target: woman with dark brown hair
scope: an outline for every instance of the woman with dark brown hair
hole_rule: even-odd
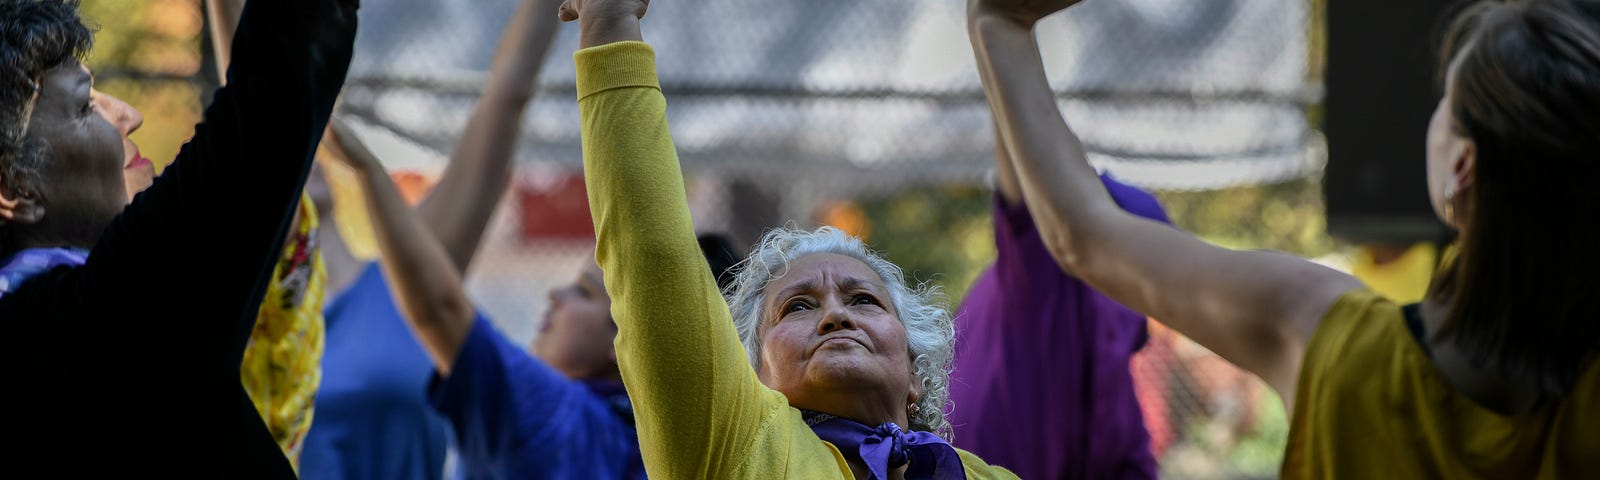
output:
[[[970,0],[969,30],[988,96],[1040,233],[1058,264],[1120,302],[1159,319],[1272,384],[1294,414],[1283,473],[1287,478],[1597,478],[1600,466],[1600,370],[1595,359],[1600,340],[1600,300],[1590,276],[1600,268],[1600,234],[1580,209],[1600,202],[1600,94],[1600,3],[1593,0],[1538,0],[1479,3],[1457,17],[1443,51],[1445,91],[1426,135],[1429,190],[1439,217],[1459,233],[1458,246],[1420,304],[1403,306],[1385,300],[1348,275],[1279,253],[1231,251],[1118,209],[1085,159],[1084,149],[1056,107],[1032,33],[1037,20],[1075,4],[1077,0]]]

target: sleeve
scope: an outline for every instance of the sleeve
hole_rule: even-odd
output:
[[[653,49],[641,42],[621,42],[581,50],[575,54],[586,184],[597,237],[596,257],[602,269],[619,331],[616,344],[622,376],[633,401],[642,456],[653,478],[724,478],[742,466],[766,415],[773,415],[776,395],[765,395],[733,326],[727,306],[698,247],[686,199],[686,190],[666,120],[666,103],[656,79]]]
[[[233,45],[234,53],[227,86],[217,91],[201,122],[170,168],[113,220],[74,281],[81,302],[118,305],[124,315],[139,322],[107,322],[104,337],[117,344],[148,342],[142,348],[168,349],[196,368],[237,375],[237,367],[284,239],[315,150],[344,80],[352,52],[358,3],[354,0],[258,0],[247,3]],[[150,289],[160,289],[168,301],[149,301]]]
[[[505,472],[508,466],[518,463],[514,457],[521,446],[534,443],[570,444],[572,439],[548,438],[550,432],[567,430],[551,427],[578,421],[573,417],[587,411],[579,407],[585,389],[510,342],[483,317],[478,315],[447,378],[434,373],[427,396],[431,406],[449,420],[454,429],[460,453],[469,472],[485,469]]]

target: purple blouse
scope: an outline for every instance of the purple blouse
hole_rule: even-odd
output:
[[[952,385],[954,445],[973,452],[991,464],[1007,467],[1022,478],[1156,478],[1157,468],[1130,375],[1129,359],[1147,340],[1146,317],[1111,300],[1060,269],[1041,240],[1026,205],[1007,205],[997,197],[994,215],[998,260],[973,285],[957,315],[957,352]],[[1165,223],[1170,223],[1154,196],[1102,175],[1103,182],[1119,205],[1133,214]]]

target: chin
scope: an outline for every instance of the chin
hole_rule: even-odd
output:
[[[874,387],[882,382],[882,376],[877,362],[866,353],[820,352],[807,364],[807,383],[815,386],[834,388],[867,388]]]

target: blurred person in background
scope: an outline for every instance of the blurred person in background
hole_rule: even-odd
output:
[[[93,41],[72,0],[0,0],[0,315],[21,342],[6,351],[9,362],[23,366],[5,405],[19,415],[6,426],[27,441],[8,450],[10,457],[62,477],[107,477],[154,470],[177,476],[218,475],[234,478],[293,478],[293,472],[239,381],[240,362],[316,145],[344,79],[355,35],[356,1],[281,1],[248,3],[232,50],[239,60],[228,72],[233,83],[217,91],[213,105],[165,175],[144,187],[151,173],[126,138],[142,122],[138,112],[116,98],[94,91],[90,71],[80,62]],[[151,301],[148,290],[156,285],[182,295]]]
[[[316,413],[301,455],[300,475],[306,479],[372,479],[377,480],[438,479],[455,472],[446,472],[446,456],[456,448],[449,420],[429,406],[427,394],[435,363],[404,322],[380,265],[357,258],[341,232],[335,215],[325,215],[317,233],[327,267],[326,333],[321,386],[315,401]],[[521,118],[534,95],[535,83],[559,24],[550,14],[559,6],[554,0],[523,0],[505,28],[491,65],[489,80],[439,181],[416,208],[418,217],[443,248],[457,276],[464,274],[479,246],[488,223],[511,179],[513,155],[521,127]],[[319,192],[331,186],[313,181],[311,185]],[[325,177],[331,176],[334,165],[321,166]],[[335,205],[318,205],[322,209],[342,208]]]
[[[1439,264],[1441,247],[1433,242],[1418,242],[1413,244],[1369,243],[1360,245],[1357,249],[1351,265],[1351,274],[1375,292],[1397,303],[1404,304],[1416,303],[1424,299],[1435,270]]]
[[[1572,208],[1600,204],[1600,161],[1600,4],[1593,0],[1540,0],[1477,3],[1457,17],[1442,51],[1444,93],[1426,134],[1429,191],[1438,215],[1459,234],[1459,250],[1447,259],[1421,303],[1404,306],[1383,298],[1351,276],[1283,253],[1229,251],[1122,211],[1107,194],[1054,101],[1032,32],[1039,19],[1075,4],[1075,0],[971,0],[969,25],[986,92],[1042,236],[1058,264],[1125,305],[1152,315],[1262,379],[1279,392],[1292,416],[1282,475],[1291,478],[1594,478],[1600,469],[1600,367],[1595,366],[1600,334],[1592,273],[1600,268],[1595,232]]]
[[[668,125],[651,47],[641,41],[640,23],[649,3],[643,0],[570,0],[562,6],[562,18],[580,22],[580,49],[575,55],[586,183],[597,240],[596,254],[616,322],[618,367],[634,405],[642,457],[651,475],[658,478],[842,478],[874,479],[1017,478],[1010,472],[953,447],[945,439],[950,365],[954,352],[954,322],[935,288],[908,285],[899,267],[869,251],[861,241],[829,226],[812,231],[777,229],[770,232],[741,267],[725,301],[696,244],[683,178]]]
[[[336,139],[338,154],[331,155],[358,172],[377,238],[383,271],[403,316],[433,361],[435,373],[429,387],[429,401],[454,426],[467,478],[645,478],[630,402],[621,382],[613,341],[617,328],[610,315],[610,302],[598,266],[589,262],[572,284],[549,291],[551,305],[529,350],[512,343],[472,306],[459,273],[453,268],[445,251],[408,207],[377,158],[336,119],[330,137]],[[718,276],[738,261],[729,243],[719,235],[701,235],[702,253]],[[553,9],[535,13],[554,15]]]
[[[1157,467],[1130,371],[1130,359],[1147,341],[1146,317],[1105,297],[1055,264],[1034,224],[1009,155],[997,137],[996,146],[996,195],[992,212],[998,260],[974,282],[956,316],[959,333],[951,391],[954,443],[1026,478],[1155,478]],[[1157,200],[1148,193],[1101,175],[1100,179],[1120,209],[1157,222],[1170,223]]]

